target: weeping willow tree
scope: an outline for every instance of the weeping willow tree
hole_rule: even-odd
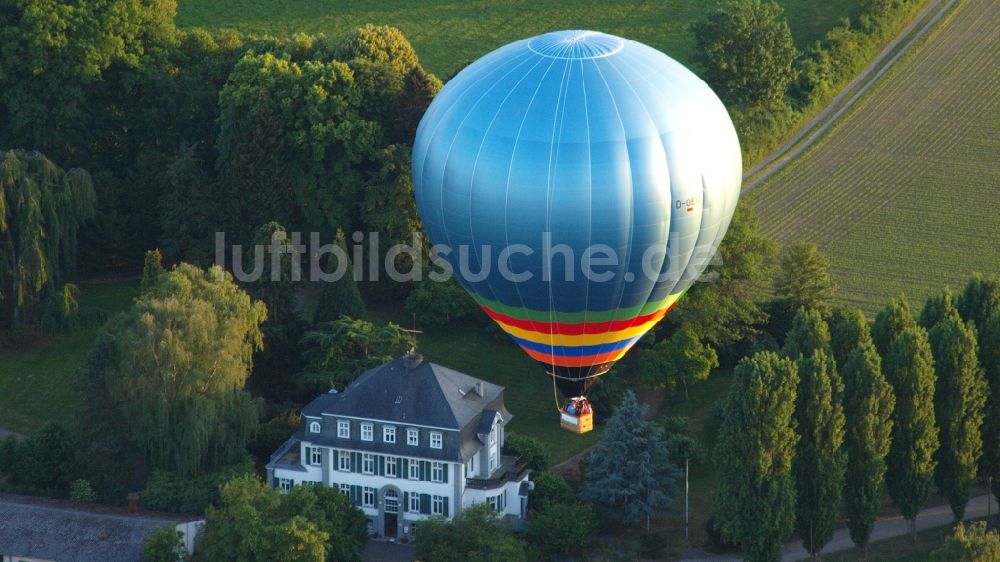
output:
[[[262,347],[263,340],[260,326],[267,314],[263,303],[253,300],[235,284],[230,276],[215,266],[205,271],[186,263],[158,275],[156,281],[139,297],[131,310],[114,318],[104,330],[83,374],[86,400],[105,412],[93,412],[108,421],[104,426],[137,447],[149,466],[187,474],[220,467],[244,459],[246,443],[253,437],[258,423],[259,405],[244,389],[255,351]]]
[[[38,152],[0,151],[0,301],[5,322],[15,329],[37,320],[38,304],[45,296],[63,291],[64,279],[73,275],[76,265],[79,230],[85,221],[93,217],[96,205],[96,195],[89,175],[81,169],[62,170]]]

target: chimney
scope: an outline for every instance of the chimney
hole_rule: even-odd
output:
[[[135,513],[138,511],[137,504],[139,494],[135,492],[131,492],[127,494],[128,505],[127,510],[130,513]]]
[[[477,394],[481,397],[484,397],[484,390],[482,381],[477,381],[475,384],[475,390]]]
[[[423,361],[423,357],[415,348],[411,348],[411,349],[405,358],[405,362],[407,369],[412,370],[419,366]]]

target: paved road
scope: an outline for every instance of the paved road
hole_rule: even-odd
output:
[[[414,547],[395,543],[371,540],[367,544],[364,549],[362,555],[363,560],[367,562],[412,562],[414,559]]]
[[[930,30],[947,11],[955,4],[957,0],[934,0],[927,5],[872,61],[863,71],[843,88],[820,113],[801,126],[791,139],[753,167],[744,174],[741,194],[745,195],[781,169],[793,159],[814,143],[834,123],[917,41]],[[899,48],[902,41],[906,42]]]
[[[919,513],[915,523],[918,531],[952,524],[953,518],[949,505],[929,507]],[[905,520],[899,516],[877,520],[872,534],[871,542],[907,535],[908,531]],[[823,554],[853,549],[854,545],[849,536],[847,527],[838,530],[823,550]],[[987,499],[992,496],[983,495],[973,498],[968,504],[965,515],[965,519],[981,518],[987,516]],[[810,558],[808,552],[803,548],[799,540],[786,545],[782,557],[782,562],[796,562]],[[696,551],[682,559],[702,562],[732,562],[742,560],[734,555],[718,556],[701,556]],[[998,508],[995,498],[991,500],[992,514],[997,514]]]
[[[0,441],[4,440],[8,437],[12,435],[17,437],[22,440],[26,435],[19,433],[0,428]]]

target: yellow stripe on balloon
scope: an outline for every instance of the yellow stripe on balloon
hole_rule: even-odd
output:
[[[496,320],[497,324],[507,333],[516,337],[541,344],[565,346],[572,346],[595,345],[615,342],[642,335],[649,330],[662,319],[670,308],[678,299],[680,295],[675,295],[665,300],[655,316],[650,320],[642,324],[617,331],[592,334],[569,335],[528,330]]]

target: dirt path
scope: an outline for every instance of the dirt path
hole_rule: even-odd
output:
[[[803,125],[789,141],[754,166],[744,174],[741,194],[746,195],[782,168],[811,145],[829,129],[881,76],[953,6],[957,0],[934,0],[925,7],[896,38],[891,41],[860,74],[844,87],[838,95],[818,114]]]
[[[18,438],[18,439],[22,439],[26,437],[24,434],[0,428],[0,441],[6,440],[10,436],[14,436]]]

